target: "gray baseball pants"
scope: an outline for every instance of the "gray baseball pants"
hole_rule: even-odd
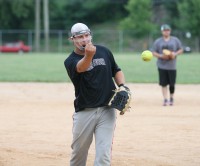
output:
[[[95,146],[96,154],[94,164],[94,166],[110,166],[111,164],[111,156],[112,144],[115,126],[116,124],[116,113],[115,109],[107,107],[99,107],[97,108],[88,108],[83,111],[77,112],[78,113],[75,112],[73,116],[73,135],[72,146],[71,144],[72,151],[70,163],[70,166],[86,166],[87,157],[88,155],[88,151],[93,139],[93,134],[95,138]]]

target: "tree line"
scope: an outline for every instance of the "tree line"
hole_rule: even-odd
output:
[[[98,24],[102,23],[106,21],[111,21],[120,19],[126,16],[127,14],[126,10],[125,10],[124,6],[127,2],[127,0],[80,0],[49,0],[49,24],[50,29],[66,29],[70,27],[73,23],[78,22],[85,22],[92,25],[98,23]],[[0,29],[35,29],[35,7],[36,9],[35,1],[37,0],[0,0]],[[41,25],[44,19],[42,11],[40,14],[41,20]],[[41,0],[41,8],[43,8],[45,0]]]
[[[199,29],[200,25],[200,1],[196,0],[100,0],[102,1],[96,0],[48,0],[48,11],[49,27],[51,30],[56,29],[68,30],[75,22],[83,22],[91,26],[108,22],[117,22],[117,29],[130,30],[134,31],[136,37],[142,37],[150,33],[159,31],[160,25],[164,23],[167,23],[171,25],[173,30],[180,30],[184,32],[190,32],[192,36],[195,36],[200,42],[200,33]],[[13,29],[35,29],[36,8],[35,1],[37,0],[0,0],[0,30]],[[45,26],[43,23],[45,19],[44,15],[41,11],[39,14],[40,20],[39,24],[41,24],[40,28],[44,30]],[[45,4],[45,0],[41,0],[41,8],[43,8]]]

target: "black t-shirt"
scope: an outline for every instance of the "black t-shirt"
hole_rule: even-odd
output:
[[[97,45],[96,46],[96,52],[91,63],[89,68],[85,72],[79,73],[76,70],[76,66],[79,60],[80,60],[84,57],[81,55],[79,55],[74,52],[73,51],[65,61],[64,64],[68,74],[75,88],[75,97],[74,104],[75,110],[76,112],[84,110],[86,108],[93,108],[107,105],[113,93],[113,90],[116,88],[114,83],[113,78],[117,72],[121,70],[116,63],[114,59],[113,55],[110,50],[109,50],[105,47]]]

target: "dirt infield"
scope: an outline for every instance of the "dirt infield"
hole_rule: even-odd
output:
[[[200,85],[177,85],[176,89],[175,106],[162,107],[160,87],[156,84],[128,84],[133,94],[132,111],[122,116],[118,115],[114,139],[112,158],[112,166],[200,166]],[[68,83],[0,83],[0,166],[68,166],[69,162],[71,150],[70,146],[72,138],[71,130],[72,126],[73,103],[74,93],[72,84]],[[92,166],[95,152],[94,144],[92,144],[89,153],[87,166]]]

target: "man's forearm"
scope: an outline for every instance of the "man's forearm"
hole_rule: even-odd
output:
[[[118,71],[115,76],[114,78],[117,85],[124,84],[125,84],[125,79],[124,75],[122,71]]]

